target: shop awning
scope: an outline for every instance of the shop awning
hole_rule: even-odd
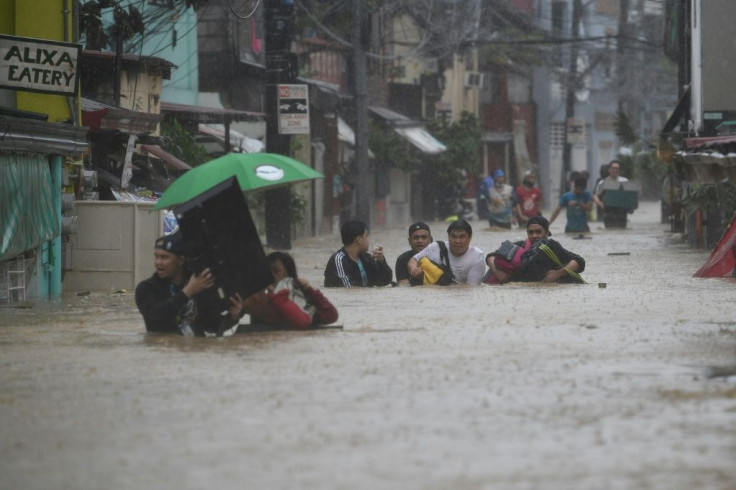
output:
[[[164,150],[164,149],[157,145],[142,144],[141,147],[144,151],[153,155],[165,162],[169,166],[176,169],[187,170],[192,168],[190,165]]]
[[[338,117],[338,140],[347,143],[355,147],[355,134],[352,128],[340,117]]]
[[[162,115],[133,111],[108,105],[101,102],[86,98],[81,98],[83,125],[88,127],[90,131],[111,130],[115,130],[129,134],[149,134],[155,131],[159,122],[162,120]]]
[[[256,153],[265,151],[265,147],[264,143],[257,139],[251,138],[237,131],[230,129],[229,133],[230,137],[229,140],[232,146],[239,148],[241,152],[250,153]],[[224,125],[214,124],[210,125],[204,124],[199,124],[198,129],[200,133],[205,134],[214,138],[221,142],[225,142],[225,129]]]
[[[446,151],[447,147],[426,131],[422,122],[411,119],[403,115],[382,107],[371,106],[369,109],[374,115],[380,118],[400,135],[421,151],[428,154],[437,154]]]
[[[166,115],[171,115],[185,120],[202,124],[224,124],[237,121],[263,121],[267,115],[263,113],[237,110],[197,106],[179,104],[168,102],[161,102],[161,111]]]
[[[51,123],[35,119],[0,116],[0,150],[16,152],[22,151],[43,154],[69,155],[82,153],[88,146],[87,136],[88,128],[61,123]]]

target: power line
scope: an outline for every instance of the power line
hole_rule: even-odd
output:
[[[240,15],[238,12],[237,13],[231,3],[231,0],[225,0],[233,15],[239,19],[244,20],[246,20],[253,16],[260,4],[261,0],[257,0],[255,6],[249,14],[245,16]]]

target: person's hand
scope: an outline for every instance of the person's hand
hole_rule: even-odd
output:
[[[495,256],[491,256],[485,261],[491,270],[494,276],[501,282],[507,282],[510,276],[511,275],[507,273],[498,269],[495,264]]]
[[[554,270],[549,270],[545,275],[542,281],[544,283],[554,283],[564,276],[567,272],[565,268]]]
[[[309,282],[306,279],[302,278],[298,278],[297,280],[300,285],[305,289],[309,289],[311,286]]]
[[[423,270],[418,266],[417,266],[409,272],[409,275],[413,278],[418,279],[422,277],[423,275]]]
[[[242,315],[244,310],[244,301],[237,292],[229,298],[230,302],[230,306],[228,310],[231,318],[233,321],[237,321]]]
[[[214,276],[208,267],[198,274],[192,274],[188,282],[182,290],[187,297],[190,298],[213,286],[215,282]]]
[[[385,257],[383,251],[383,247],[379,245],[376,245],[372,251],[371,253],[371,257],[376,260],[380,262],[385,262]]]

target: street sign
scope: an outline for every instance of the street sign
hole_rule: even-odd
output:
[[[278,87],[278,94],[279,134],[310,134],[309,115],[308,86],[303,84],[280,84]]]
[[[0,88],[65,95],[76,95],[78,72],[78,60],[82,45],[4,35],[0,35]]]

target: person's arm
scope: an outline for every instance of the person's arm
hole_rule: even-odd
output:
[[[330,258],[330,259],[325,270],[325,278],[324,287],[353,287],[346,269],[347,264],[346,259],[347,256],[345,250],[340,250]],[[347,260],[351,260],[348,257]]]
[[[560,269],[552,269],[547,272],[541,282],[547,283],[551,283],[556,282],[568,274],[568,269],[569,271],[578,272],[581,265],[574,259],[572,259]]]
[[[394,270],[395,274],[396,280],[399,286],[410,285],[409,278],[406,263],[408,262],[407,255],[412,252],[408,251],[398,257],[396,261]]]
[[[423,271],[418,265],[418,260],[413,257],[408,260],[407,266],[407,271],[410,277],[416,279],[420,279],[423,275]]]
[[[491,271],[494,276],[501,282],[505,282],[511,275],[507,273],[498,269],[495,264],[495,256],[489,253],[486,257],[485,262]]]
[[[144,281],[137,286],[135,293],[135,301],[138,308],[143,317],[147,332],[163,332],[180,333],[179,327],[176,323],[176,315],[186,304],[188,300],[187,296],[181,291],[173,295],[162,296],[157,288],[148,281]]]
[[[300,278],[299,281],[303,288],[307,297],[314,305],[316,309],[312,324],[317,325],[325,325],[336,322],[338,318],[338,313],[335,307],[318,289],[312,288],[306,280]]]
[[[558,205],[551,216],[549,220],[549,224],[551,225],[557,217],[559,214],[562,208]]]
[[[548,271],[543,279],[543,282],[555,282],[562,278],[567,274],[567,270],[580,273],[585,270],[585,261],[582,256],[567,250],[558,242],[549,239],[548,245],[552,250],[564,266],[558,269]]]
[[[382,251],[379,252],[373,251],[374,257],[366,253],[361,255],[359,260],[363,261],[364,266],[368,275],[368,286],[385,286],[391,283],[393,275],[393,271],[386,261]]]

